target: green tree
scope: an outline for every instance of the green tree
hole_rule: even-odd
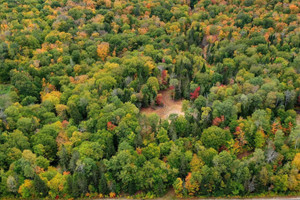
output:
[[[47,196],[48,194],[48,190],[49,190],[45,182],[41,179],[39,175],[36,174],[34,177],[33,184],[35,190],[35,194],[36,193],[38,197],[42,197],[42,198]]]
[[[15,131],[9,134],[7,138],[7,142],[10,148],[15,147],[21,150],[22,151],[26,149],[30,149],[30,144],[27,137],[20,131],[19,130],[15,130]]]
[[[217,150],[222,146],[227,144],[225,143],[231,139],[231,137],[230,133],[228,130],[224,130],[218,127],[214,126],[204,130],[201,136],[201,141],[204,145],[204,146],[208,148],[210,147],[215,149]]]
[[[61,150],[58,152],[60,165],[61,166],[63,171],[67,171],[68,167],[69,160],[69,156],[67,151],[64,145],[62,145]]]
[[[180,115],[181,116],[177,117],[174,123],[177,135],[181,137],[187,137],[189,135],[190,131],[190,126],[188,122],[185,118],[184,116]]]
[[[11,78],[11,83],[15,86],[19,93],[22,99],[26,97],[27,96],[31,96],[39,98],[39,88],[35,83],[32,76],[27,72],[18,71],[14,70],[13,72],[12,70],[10,74]]]
[[[225,124],[229,124],[230,121],[237,119],[237,108],[231,100],[227,99],[224,102],[216,101],[215,100],[212,107],[213,109],[212,115],[213,113],[213,118],[220,117],[224,116],[225,120]]]
[[[109,193],[109,189],[107,184],[107,180],[105,175],[102,171],[101,176],[99,182],[99,193],[104,194],[102,195],[107,195]]]

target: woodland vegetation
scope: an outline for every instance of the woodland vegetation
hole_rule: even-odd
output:
[[[115,197],[120,195],[149,198],[163,195],[172,187],[178,197],[201,196],[297,195],[300,191],[300,122],[297,126],[297,109],[300,105],[300,14],[300,3],[296,0],[47,0],[0,0],[0,197],[41,198]],[[171,114],[168,119],[162,119],[155,114],[146,115],[140,112],[141,108],[164,106],[159,91],[171,90],[173,99],[182,99],[183,115]]]

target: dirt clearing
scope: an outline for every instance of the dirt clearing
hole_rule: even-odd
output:
[[[158,115],[163,119],[167,119],[171,113],[172,114],[184,115],[184,112],[182,112],[182,100],[180,100],[174,101],[171,96],[171,90],[165,90],[158,93],[162,95],[162,100],[163,106],[157,106],[153,108],[152,107],[144,108],[141,109],[141,113],[143,113],[147,115],[152,113],[156,113]]]

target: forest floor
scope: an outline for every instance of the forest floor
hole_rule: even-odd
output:
[[[141,109],[141,113],[143,113],[147,115],[152,113],[156,113],[158,115],[163,119],[167,119],[171,113],[172,114],[184,115],[184,112],[182,112],[182,100],[173,100],[171,94],[171,90],[163,90],[165,91],[160,91],[159,94],[162,94],[162,100],[163,106],[159,106],[144,108]]]

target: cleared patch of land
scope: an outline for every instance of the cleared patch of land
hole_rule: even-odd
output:
[[[176,101],[172,99],[171,94],[172,91],[170,90],[165,90],[158,93],[162,95],[162,100],[163,106],[159,106],[144,108],[141,109],[141,113],[143,113],[147,115],[152,113],[156,113],[158,115],[163,119],[167,119],[171,113],[172,114],[184,115],[184,112],[182,112],[182,100],[176,100]]]

